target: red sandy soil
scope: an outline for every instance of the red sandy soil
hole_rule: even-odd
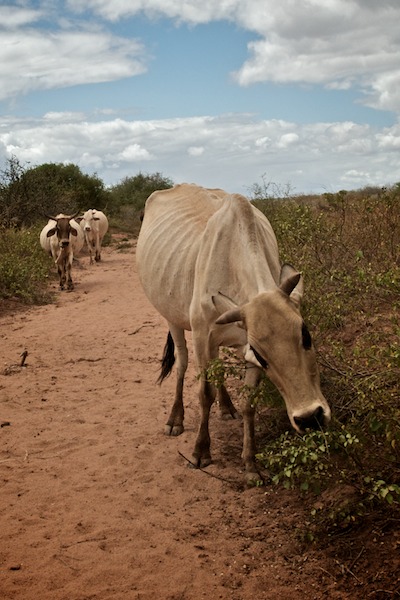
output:
[[[174,375],[159,386],[155,384],[167,331],[166,324],[145,298],[136,274],[134,242],[123,251],[113,245],[104,249],[102,263],[91,265],[84,255],[74,267],[75,291],[58,293],[56,280],[51,284],[57,296],[54,304],[0,314],[0,599],[5,600],[251,600],[391,599],[400,597],[399,531],[374,531],[374,525],[315,546],[303,541],[312,504],[297,493],[270,485],[247,489],[241,467],[241,420],[225,422],[213,411],[211,423],[213,463],[205,472],[187,468],[196,435],[198,412],[196,376],[192,365],[188,371],[185,401],[186,431],[175,439],[162,435],[174,391]],[[19,367],[23,350],[28,350],[25,366]]]

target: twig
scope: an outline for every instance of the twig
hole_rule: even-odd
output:
[[[352,569],[361,556],[365,550],[365,549],[364,545],[361,550],[357,556],[350,565],[350,567],[348,568]]]
[[[55,558],[61,562],[67,567],[73,570],[74,571],[79,572],[79,569],[70,565],[64,560],[59,556],[55,556]]]
[[[186,457],[178,450],[178,454],[189,464],[194,468],[206,474],[211,477],[229,484],[230,485],[239,489],[240,489],[240,486],[235,482],[222,477],[223,476],[216,475],[207,471],[201,467],[199,467],[194,463]]]
[[[358,583],[363,584],[363,583],[351,570],[351,569],[344,564],[339,562],[340,561],[336,561],[339,566],[346,571],[352,576],[355,578]]]
[[[330,573],[330,572],[325,569],[321,567],[318,567],[318,568],[329,576],[335,581],[337,581],[336,577]]]
[[[132,332],[127,335],[134,335],[138,333],[142,328],[147,327],[155,327],[155,324],[151,323],[147,323],[140,326]]]
[[[105,535],[100,537],[87,538],[80,540],[78,540],[70,544],[61,544],[61,548],[66,549],[79,544],[93,542],[99,541],[103,541],[107,539]]]
[[[22,367],[26,366],[25,363],[26,359],[28,355],[28,352],[29,351],[25,350],[21,353],[20,357],[21,357],[20,367]]]
[[[383,593],[390,595],[395,595],[398,597],[400,597],[400,592],[396,591],[398,590],[390,591],[391,590],[377,589],[379,590],[375,590],[369,593],[368,596],[369,597],[376,594]]]

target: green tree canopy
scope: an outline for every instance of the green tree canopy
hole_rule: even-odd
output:
[[[95,175],[90,176],[82,173],[79,167],[73,164],[63,164],[47,163],[28,169],[22,166],[16,157],[12,157],[4,170],[0,174],[0,222],[6,226],[14,225],[19,226],[32,224],[49,214],[53,215],[62,212],[69,214],[91,208],[104,209],[107,204],[108,194],[102,181]]]
[[[111,203],[109,209],[115,213],[120,211],[122,207],[128,207],[135,212],[143,210],[146,200],[150,194],[156,190],[172,188],[174,184],[172,180],[157,172],[153,174],[146,174],[140,173],[134,176],[125,178],[121,182],[110,189]]]

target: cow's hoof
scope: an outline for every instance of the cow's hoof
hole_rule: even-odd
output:
[[[172,426],[167,424],[164,431],[165,435],[174,437],[178,436],[182,434],[184,430],[184,426],[182,425],[176,425]]]
[[[211,456],[207,456],[201,457],[192,456],[192,462],[189,462],[188,465],[189,468],[199,469],[200,468],[204,468],[210,465],[212,462]]]
[[[228,411],[230,410],[223,410],[222,412],[221,410],[220,416],[222,420],[229,420],[234,419],[232,420],[238,419],[240,415],[239,414],[236,410]]]

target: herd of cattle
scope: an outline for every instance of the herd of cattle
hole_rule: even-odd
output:
[[[177,375],[175,399],[165,430],[166,435],[180,435],[184,429],[183,385],[189,359],[184,330],[192,332],[193,350],[200,381],[200,423],[193,453],[193,466],[204,467],[211,463],[209,424],[210,408],[217,397],[223,418],[236,418],[238,414],[225,387],[216,388],[207,377],[206,370],[211,360],[217,358],[220,346],[234,347],[242,353],[246,364],[245,384],[250,387],[257,387],[264,372],[282,394],[292,427],[301,434],[308,428],[323,428],[330,422],[331,410],[321,390],[315,349],[309,332],[301,316],[300,309],[304,288],[302,275],[289,264],[281,264],[275,235],[267,218],[244,197],[217,189],[207,189],[191,184],[182,184],[169,189],[155,192],[147,199],[136,251],[137,270],[146,296],[167,322],[169,330],[163,356],[159,382],[169,375],[175,363]],[[91,261],[101,259],[101,242],[108,228],[107,217],[100,211],[91,208],[79,219],[77,214],[49,216],[49,221],[40,234],[40,243],[53,257],[58,269],[61,288],[73,289],[71,274],[73,255],[81,250],[86,239]],[[243,447],[242,456],[249,482],[259,478],[255,462],[255,410],[250,394],[243,394],[241,409],[243,420]]]
[[[93,263],[93,253],[96,262],[101,260],[101,246],[104,236],[108,229],[108,219],[104,213],[95,209],[88,209],[83,216],[78,217],[79,212],[72,215],[59,214],[55,216],[46,215],[49,220],[47,224],[40,233],[40,243],[42,248],[53,257],[58,271],[61,291],[67,284],[67,289],[71,291],[74,287],[71,274],[74,255],[78,254],[86,243],[90,257],[90,263]]]

